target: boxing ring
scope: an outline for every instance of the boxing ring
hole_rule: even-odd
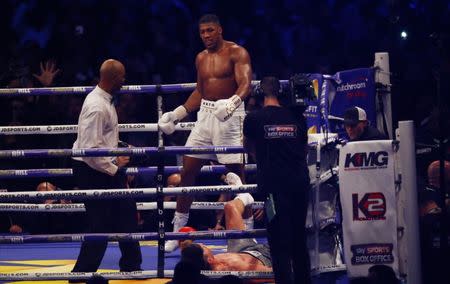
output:
[[[72,257],[76,256],[79,243],[84,240],[105,240],[109,242],[139,240],[143,246],[143,272],[116,272],[100,267],[99,273],[70,273],[71,267],[63,267],[64,271],[41,273],[43,272],[0,272],[0,281],[35,280],[86,279],[94,275],[101,275],[108,279],[140,279],[165,278],[173,276],[173,268],[179,258],[179,253],[171,254],[164,254],[164,241],[172,239],[185,239],[202,240],[216,252],[223,252],[227,249],[223,239],[242,238],[258,238],[260,242],[265,242],[265,229],[239,231],[226,230],[220,231],[201,231],[185,233],[165,233],[163,214],[165,209],[175,209],[175,202],[163,202],[163,196],[230,193],[249,192],[256,190],[256,185],[176,187],[163,188],[163,176],[181,171],[179,166],[165,166],[161,157],[168,155],[215,153],[244,153],[243,147],[185,147],[177,146],[164,148],[161,132],[159,132],[158,147],[142,147],[107,149],[44,149],[22,150],[0,150],[0,159],[27,158],[88,157],[105,156],[128,156],[155,157],[159,162],[157,167],[126,167],[126,175],[140,175],[155,176],[156,188],[69,190],[48,192],[22,191],[15,193],[0,193],[1,211],[38,212],[81,212],[85,210],[83,203],[61,204],[47,204],[11,203],[25,200],[66,199],[75,199],[79,202],[85,199],[93,199],[131,197],[137,198],[156,197],[157,202],[143,202],[137,203],[138,210],[157,210],[159,227],[157,232],[125,234],[69,234],[47,235],[13,235],[0,237],[0,246],[6,246],[9,255],[13,257],[16,249],[22,246],[38,250],[44,246],[55,246],[66,251],[74,251]],[[47,126],[0,127],[0,135],[59,134],[77,133],[77,125],[45,125]],[[0,170],[0,177],[6,179],[28,178],[71,177],[72,169],[25,169],[23,170]],[[91,91],[92,87],[9,89],[7,95],[12,96],[56,94],[60,95],[71,94],[85,95]],[[192,91],[196,84],[174,84],[176,85],[124,86],[120,93],[133,93],[160,94],[187,91]],[[255,278],[270,279],[274,277],[271,273],[254,271],[204,271],[202,272],[212,278],[230,274],[237,275],[242,278]],[[119,124],[119,132],[158,132],[157,124],[144,124]],[[210,210],[223,209],[224,202],[194,202],[191,209]],[[225,166],[216,165],[202,167],[201,173],[225,173]],[[177,124],[177,130],[188,131],[193,128],[194,122]],[[10,270],[3,267],[13,267],[16,261],[10,261],[0,258],[4,265],[1,270]],[[117,246],[114,242],[112,248],[108,248],[105,259],[112,254],[117,254]],[[245,165],[246,172],[255,172],[256,165]],[[263,208],[263,202],[254,202],[253,208]],[[162,98],[158,95],[159,111],[162,107]],[[106,259],[104,266],[112,266]],[[0,94],[5,94],[5,90],[0,90]]]
[[[179,252],[168,254],[164,252],[164,241],[174,239],[187,239],[200,240],[212,248],[214,252],[223,252],[226,246],[223,240],[235,238],[257,238],[261,242],[265,241],[266,231],[262,229],[245,230],[199,231],[186,233],[166,232],[164,224],[164,209],[175,209],[175,202],[163,202],[164,196],[251,192],[257,191],[257,185],[232,186],[228,185],[212,186],[176,187],[164,187],[164,176],[181,170],[180,166],[165,166],[163,156],[170,155],[216,153],[244,153],[243,147],[218,146],[210,147],[198,147],[164,146],[163,137],[156,123],[119,124],[119,132],[158,132],[158,146],[108,149],[54,149],[0,150],[0,160],[17,159],[114,156],[154,157],[159,162],[157,167],[126,167],[126,175],[140,175],[155,176],[156,187],[148,188],[70,190],[47,192],[25,191],[12,193],[0,192],[0,211],[41,212],[81,212],[85,209],[83,203],[63,204],[49,204],[19,203],[24,200],[69,199],[73,198],[77,200],[130,197],[137,198],[156,197],[157,202],[137,202],[138,210],[156,210],[159,227],[157,232],[122,234],[68,234],[46,235],[16,235],[0,236],[0,250],[7,253],[0,255],[0,281],[86,279],[94,275],[101,275],[108,279],[124,280],[129,279],[161,279],[173,276],[173,268],[179,257]],[[328,133],[311,135],[309,164],[311,182],[315,188],[329,193],[324,202],[313,202],[310,206],[307,223],[307,229],[311,234],[311,243],[313,275],[329,272],[345,272],[346,266],[342,260],[343,249],[339,231],[340,220],[336,202],[337,190],[335,186],[337,156],[338,152],[336,145],[337,137]],[[97,273],[69,273],[78,251],[79,243],[84,240],[106,240],[110,242],[101,267]],[[133,272],[117,272],[117,266],[110,261],[110,257],[118,255],[117,240],[138,240],[141,244],[143,255],[143,271]],[[178,92],[191,92],[195,87],[195,82],[185,84],[123,86],[120,92],[130,94],[156,94],[158,117],[162,115],[163,103],[163,95]],[[33,126],[0,126],[0,135],[46,135],[73,134],[77,132],[77,125],[37,125]],[[62,87],[55,88],[0,89],[0,96],[80,95],[87,95],[94,87]],[[0,170],[0,179],[10,179],[56,177],[71,177],[72,169],[16,169]],[[213,278],[231,274],[247,279],[273,279],[272,273],[255,271],[202,271],[202,273]],[[22,249],[40,251],[47,249],[58,249],[64,259],[52,262],[48,253],[43,255],[45,265],[37,264],[23,255]],[[223,202],[193,202],[191,210],[214,210],[223,208]],[[220,165],[202,167],[201,173],[225,173],[225,167]],[[332,244],[325,260],[319,256],[320,240]],[[176,131],[189,131],[194,127],[194,121],[176,124]],[[326,102],[321,100],[317,112],[328,118],[334,117],[327,112]],[[256,166],[248,163],[245,167],[246,172],[255,172]],[[315,190],[313,200],[322,201],[319,190]],[[263,202],[254,202],[253,208],[263,208]],[[329,234],[329,238],[323,238],[321,233],[325,228]],[[330,144],[334,144],[333,151],[323,150]],[[289,81],[283,80],[281,85],[286,86]],[[256,86],[258,82],[253,80],[252,85]],[[392,126],[392,122],[388,119],[388,126]],[[325,82],[321,88],[327,88]],[[29,255],[35,257],[38,253]]]
[[[171,239],[202,239],[223,239],[265,237],[265,230],[234,231],[230,230],[218,231],[202,231],[186,233],[165,233],[162,222],[158,232],[150,233],[122,234],[77,234],[6,236],[0,237],[0,244],[73,242],[106,240],[111,241],[119,241],[134,240],[143,241],[158,240],[158,269],[154,271],[133,272],[102,275],[110,279],[144,278],[169,277],[173,275],[173,271],[164,270],[164,241]],[[166,195],[207,194],[215,194],[225,192],[251,192],[256,189],[256,185],[229,186],[207,186],[162,188],[162,178],[158,178],[161,182],[157,188],[81,190],[73,190],[54,192],[29,192],[23,191],[19,193],[1,193],[0,200],[17,200],[64,199],[76,198],[77,200],[90,199],[133,197],[140,197],[157,196],[158,202],[162,202],[162,197]],[[90,149],[82,150],[62,149],[20,150],[0,151],[0,157],[4,158],[31,157],[94,156],[110,156],[127,155],[131,156],[154,155],[164,153],[174,154],[195,153],[230,153],[243,152],[243,147],[169,147],[163,148],[148,147],[146,148],[107,149]],[[40,279],[44,280],[61,279],[86,279],[94,273],[70,273],[53,275],[49,274],[33,273],[27,275],[23,273],[0,275],[0,280]],[[204,272],[212,277],[218,277],[228,274],[235,274],[245,278],[271,278],[272,274],[255,272],[220,272],[216,274],[212,272]],[[203,209],[219,209],[222,204],[203,205]],[[163,204],[155,205],[162,221]],[[139,206],[143,207],[156,208],[154,203]],[[3,206],[12,206],[19,209],[23,206],[10,204]],[[79,209],[84,209],[80,204],[71,204]],[[217,166],[209,169],[223,170],[223,167]],[[10,177],[17,177],[15,170]],[[194,208],[198,208],[198,204],[194,204]],[[69,174],[64,171],[64,175]],[[47,210],[45,205],[43,210]],[[257,206],[261,207],[260,202]]]

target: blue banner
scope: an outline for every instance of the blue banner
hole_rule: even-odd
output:
[[[366,112],[367,118],[374,127],[376,123],[376,92],[374,78],[374,68],[361,68],[350,70],[342,71],[335,74],[335,95],[328,98],[330,106],[329,114],[333,116],[342,118],[346,109],[353,106],[357,106],[363,108]],[[342,122],[336,119],[330,119],[330,131],[339,134],[339,136],[346,136]]]

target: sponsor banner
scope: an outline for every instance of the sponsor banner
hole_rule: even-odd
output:
[[[1,203],[0,206],[0,211],[39,211],[40,209],[44,209],[44,205],[43,204],[39,204],[13,203]]]
[[[205,231],[196,231],[184,233],[185,232],[170,232],[166,233],[166,239],[173,239],[177,240],[182,239],[190,239],[194,240],[207,239],[240,239],[245,238],[264,237],[268,235],[266,229],[252,229],[250,230],[229,230],[211,231],[213,230]],[[150,233],[146,233],[143,235],[147,235]]]
[[[55,125],[51,126],[46,126],[46,134],[56,134],[73,133],[77,133],[78,127],[77,125]]]
[[[297,126],[295,125],[264,125],[264,132],[265,130],[264,137],[266,139],[289,138],[293,138],[297,137]]]
[[[336,73],[334,76],[336,82],[335,89],[335,93],[331,96],[329,96],[330,110],[331,115],[342,118],[346,109],[353,106],[358,106],[364,109],[367,115],[367,118],[375,127],[376,123],[376,92],[374,78],[375,80],[375,72],[373,68],[361,68],[359,69],[347,70]],[[343,124],[336,120],[330,121],[330,129],[332,133],[337,133],[341,136],[346,137],[345,129],[343,128]]]
[[[33,134],[37,134],[43,131],[45,131],[46,127],[44,126],[8,126],[4,127],[0,127],[0,135],[8,135]]]
[[[238,193],[253,192],[257,191],[257,185],[253,184],[246,184],[248,185],[234,186],[227,185],[219,186],[206,186],[184,187],[172,187],[164,188],[163,195],[176,195],[197,194],[209,194],[226,193],[224,192],[232,193],[230,192]]]
[[[64,176],[72,176],[72,169],[25,169],[23,170],[0,170],[0,178],[6,178],[4,179],[15,178],[26,178],[41,177]]]
[[[272,279],[274,276],[272,272],[268,271],[219,271],[205,270],[200,272],[203,274],[211,278],[219,278],[228,275],[233,275],[237,276],[241,279]]]
[[[77,125],[50,125],[46,126],[10,126],[0,127],[0,135],[20,135],[43,134],[72,134],[77,133],[78,127]],[[154,132],[158,131],[158,127],[156,123],[151,124],[145,123],[137,123],[135,124],[119,124],[119,132]],[[188,130],[192,129],[191,124],[195,125],[195,123],[184,123],[180,130]]]
[[[0,203],[0,212],[4,211],[7,212],[16,211],[20,212],[24,211],[33,212],[84,212],[85,208],[83,203],[47,204],[16,203]],[[219,210],[224,208],[225,202],[194,202],[191,206],[191,210]],[[137,210],[157,210],[157,202],[137,202]],[[176,209],[176,202],[164,202],[164,209]],[[260,209],[264,207],[264,202],[254,202],[252,205],[253,209]]]
[[[175,130],[180,131],[186,131],[190,130],[194,128],[196,122],[182,122],[178,123],[175,127]]]
[[[101,276],[108,280],[133,279],[147,279],[158,278],[158,272],[155,270],[146,270],[142,271],[122,272],[112,271],[114,272],[95,272],[97,273],[89,272],[22,272],[0,273],[0,281],[7,281],[30,280],[37,280],[41,281],[48,280],[67,280],[71,279],[86,280],[93,276]],[[211,278],[219,278],[226,275],[235,275],[242,279],[273,279],[273,273],[269,271],[219,271],[203,270],[201,273]],[[173,277],[175,271],[171,270],[164,270],[164,277]]]
[[[221,209],[225,208],[224,207],[225,202],[193,202],[191,209],[202,210]],[[252,208],[255,209],[259,209],[263,208],[264,204],[264,202],[255,202],[252,204]],[[173,208],[171,209],[176,209],[174,208]]]
[[[190,208],[190,209],[195,210],[220,210],[224,208],[224,206],[225,202],[193,202]],[[137,203],[137,209],[140,210],[153,210],[157,209],[157,205],[156,202],[151,202],[147,203]],[[164,202],[164,209],[176,209],[176,202]],[[260,209],[264,208],[264,202],[255,202],[251,205],[253,209]],[[1,203],[0,205],[0,211],[1,209]]]
[[[127,197],[139,197],[152,196],[156,194],[156,188],[140,188],[138,189],[103,189],[81,190],[54,191],[38,192],[34,191],[7,193],[0,192],[0,201],[22,200],[39,199],[51,199],[55,200],[62,199],[68,200],[72,199],[76,199],[80,200],[89,199],[120,198]],[[212,194],[224,192],[235,192],[239,193],[246,192],[253,192],[257,190],[257,185],[253,184],[237,186],[204,186],[182,187],[167,187],[163,188],[163,195],[203,194]]]
[[[158,131],[158,127],[156,123],[146,124],[148,123],[137,123],[135,124],[119,124],[119,132],[156,132]]]
[[[72,176],[72,169],[68,168],[62,168],[60,169],[35,169],[13,170],[0,170],[0,178],[4,179],[9,178],[23,178],[46,177],[51,177]],[[126,175],[139,175],[143,174],[148,175],[155,175],[157,171],[157,167],[130,167],[126,168]],[[201,173],[222,173],[226,172],[226,167],[223,165],[208,165],[201,168]],[[165,170],[166,174],[180,172],[183,168],[180,166],[166,166]],[[247,173],[254,172],[256,171],[256,164],[248,164],[244,166]]]
[[[101,276],[107,279],[138,279],[153,278],[157,277],[157,271],[134,271],[132,272],[104,272],[100,273],[86,272],[22,272],[4,273],[0,273],[0,281],[27,280],[37,280],[41,281],[48,280],[62,280],[77,279],[81,281],[88,279],[93,276]]]
[[[340,197],[342,208],[345,260],[349,277],[367,276],[368,268],[373,265],[380,264],[391,266],[398,275],[397,225],[394,165],[394,153],[391,140],[354,142],[346,144],[340,151],[339,169]]]
[[[123,86],[121,90],[122,91],[141,91],[142,89],[143,88],[139,85],[131,85],[127,86]]]
[[[96,199],[114,198],[131,197],[137,197],[150,196],[156,194],[156,189],[152,188],[144,188],[142,189],[106,189],[84,190],[51,191],[42,192],[30,191],[26,192],[8,193],[0,193],[0,201],[20,200],[24,200],[39,199],[41,200],[45,199],[60,200],[60,199],[69,200],[73,199],[82,200],[95,198]]]
[[[190,91],[195,89],[196,87],[196,83],[182,83],[181,85],[180,83],[180,87],[183,91],[184,90]]]
[[[389,264],[394,262],[393,249],[393,243],[373,243],[374,244],[351,245],[350,249],[352,253],[351,262],[352,265],[364,265]]]
[[[0,236],[0,244],[33,243],[79,242],[86,241],[121,241],[144,240],[157,240],[161,237],[157,232],[150,232],[148,233],[116,233],[110,234],[104,233],[76,234],[78,235],[66,234],[42,235],[23,235],[16,236],[12,235]],[[198,231],[186,233],[176,232],[167,232],[165,235],[166,239],[171,240],[190,239],[194,240],[205,239],[238,239],[245,238],[266,237],[267,233],[265,229],[254,229],[250,230],[237,230],[207,231]]]
[[[92,91],[95,87],[76,86],[78,87],[62,87],[40,88],[8,88],[0,89],[0,96],[18,96],[41,95],[53,95],[82,94],[86,94]],[[178,84],[152,85],[124,85],[118,93],[125,94],[171,94],[177,92],[193,91],[196,87],[196,83],[182,83]],[[284,85],[288,84],[288,80],[280,80],[281,84]],[[252,85],[255,85],[259,83],[258,81],[252,81]]]

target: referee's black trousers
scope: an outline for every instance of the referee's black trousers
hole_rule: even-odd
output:
[[[132,233],[137,231],[137,215],[136,202],[130,198],[125,199],[110,199],[84,200],[86,211],[88,228],[87,232],[92,233]],[[79,189],[94,189],[125,188],[126,182],[126,176],[122,175],[110,176],[90,168],[85,162],[73,161],[73,174]],[[107,247],[107,241],[83,241],[77,261],[72,272],[95,272],[98,268],[101,262]],[[120,271],[134,271],[141,270],[142,257],[140,247],[138,241],[119,241],[119,245],[122,255],[119,262]]]

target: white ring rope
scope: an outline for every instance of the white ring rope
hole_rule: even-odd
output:
[[[143,270],[145,271],[123,272],[103,272],[99,273],[87,272],[26,272],[0,273],[0,281],[36,280],[67,280],[71,279],[75,280],[86,280],[93,276],[101,276],[109,280],[140,279],[145,279],[158,278],[158,274],[156,270]],[[218,271],[202,270],[202,274],[211,278],[219,278],[226,275],[235,275],[242,279],[273,279],[273,272],[253,271]],[[164,270],[164,277],[171,278],[175,275],[173,270]]]
[[[34,125],[29,126],[0,126],[0,135],[31,135],[54,134],[76,134],[78,129],[78,125]],[[128,124],[118,124],[119,132],[158,132],[158,123],[130,123]],[[196,122],[180,122],[175,125],[175,130],[182,131],[189,131],[193,129]],[[329,119],[343,120],[343,118],[333,116],[329,115]],[[332,137],[334,139],[336,138]]]
[[[78,190],[56,191],[39,192],[33,191],[26,191],[9,193],[7,192],[0,192],[0,201],[16,200],[39,199],[90,199],[120,198],[125,197],[143,197],[156,195],[156,188],[137,188],[127,189],[100,189]],[[232,193],[233,192],[241,193],[248,192],[253,192],[257,190],[257,184],[248,184],[250,185],[232,186],[228,185],[210,186],[173,187],[167,187],[163,188],[163,196],[195,194],[216,194],[224,192]]]
[[[4,126],[0,127],[0,135],[20,135],[43,134],[73,134],[77,133],[78,125],[45,125],[43,126]],[[158,127],[157,123],[134,123],[132,124],[119,124],[119,132],[158,132]],[[195,126],[195,122],[181,122],[176,125],[175,129],[180,131],[184,131],[191,130]]]
[[[83,203],[55,204],[42,204],[20,203],[0,203],[0,212],[84,212],[85,208]],[[225,202],[193,202],[191,206],[191,210],[223,210]],[[157,210],[157,202],[137,202],[137,210]],[[176,202],[164,202],[164,209],[176,209]],[[264,207],[264,202],[255,202],[251,205],[253,209],[260,209]]]

